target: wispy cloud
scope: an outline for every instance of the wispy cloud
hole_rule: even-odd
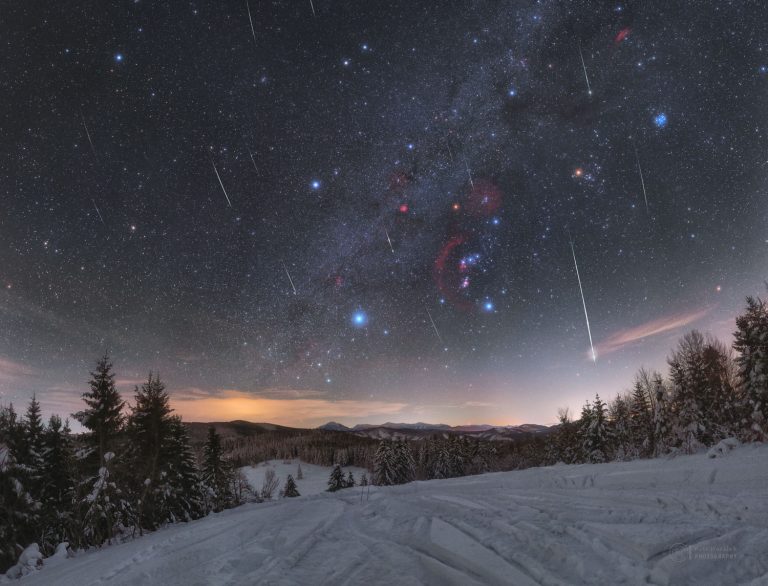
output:
[[[0,357],[0,381],[13,381],[23,377],[36,376],[36,370],[24,364],[2,357]]]
[[[697,321],[709,313],[711,308],[702,308],[691,312],[665,316],[639,325],[631,328],[620,330],[605,340],[597,344],[598,355],[604,355],[615,351],[627,345],[652,336],[672,331]]]

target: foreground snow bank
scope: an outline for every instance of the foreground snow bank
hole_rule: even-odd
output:
[[[21,586],[45,585],[86,586],[91,584],[184,586],[238,584],[283,585],[303,584],[494,585],[657,584],[694,585],[768,585],[768,445],[743,445],[712,459],[705,453],[687,457],[596,465],[559,466],[447,480],[414,483],[398,487],[371,487],[370,498],[362,498],[359,488],[243,507],[163,530],[131,542],[80,555],[20,579]]]

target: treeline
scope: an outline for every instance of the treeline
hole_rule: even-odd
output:
[[[128,407],[115,387],[112,365],[106,355],[91,374],[90,390],[82,395],[86,408],[73,415],[87,431],[76,438],[71,434],[68,423],[55,414],[44,424],[39,403],[34,397],[23,416],[19,416],[12,405],[0,409],[0,573],[10,568],[23,548],[36,542],[42,555],[50,556],[62,542],[74,548],[98,546],[129,535],[140,534],[168,523],[191,520],[238,504],[243,495],[242,482],[224,453],[219,435],[210,428],[200,466],[192,450],[187,429],[169,407],[169,397],[161,380],[151,374],[145,383],[135,389],[134,402]]]
[[[304,462],[327,467],[337,464],[344,466],[353,466],[371,469],[378,441],[368,438],[363,438],[346,432],[294,429],[296,430],[277,430],[266,433],[233,437],[224,440],[226,451],[234,465],[239,467],[270,460],[284,460],[299,459]]]
[[[583,406],[579,418],[574,420],[566,410],[560,410],[558,428],[545,439],[538,438],[508,446],[501,463],[503,469],[512,469],[559,463],[593,463],[654,457],[677,453],[691,453],[729,438],[743,442],[764,441],[768,438],[768,308],[763,300],[749,297],[743,314],[737,317],[734,338],[731,349],[719,341],[694,330],[683,336],[668,358],[668,375],[642,369],[636,375],[631,391],[620,394],[606,403],[597,395]]]
[[[380,442],[375,454],[373,480],[375,485],[391,485],[402,484],[416,480],[442,479],[483,473],[497,469],[497,456],[495,446],[489,442],[471,440],[465,436],[451,436],[445,438],[433,437],[415,442],[384,440]]]

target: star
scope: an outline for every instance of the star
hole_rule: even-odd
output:
[[[116,55],[115,53],[114,60],[117,62],[122,62],[124,59],[124,55],[121,53],[117,53]]]
[[[311,188],[314,190],[319,190],[321,186],[321,182],[318,180],[312,180],[310,184]]]
[[[361,310],[357,310],[352,317],[352,322],[355,327],[364,327],[368,322],[368,317],[366,313]]]
[[[666,113],[662,112],[656,114],[653,120],[654,125],[658,128],[663,128],[667,126],[668,120]]]

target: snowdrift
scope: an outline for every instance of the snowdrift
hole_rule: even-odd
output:
[[[369,497],[358,488],[245,506],[187,524],[176,525],[128,543],[58,561],[18,581],[21,586],[86,586],[91,584],[188,586],[238,584],[283,585],[393,584],[402,585],[581,585],[652,584],[697,585],[768,584],[768,445],[743,445],[711,458],[705,453],[686,457],[593,465],[558,466],[389,487],[371,487]]]

